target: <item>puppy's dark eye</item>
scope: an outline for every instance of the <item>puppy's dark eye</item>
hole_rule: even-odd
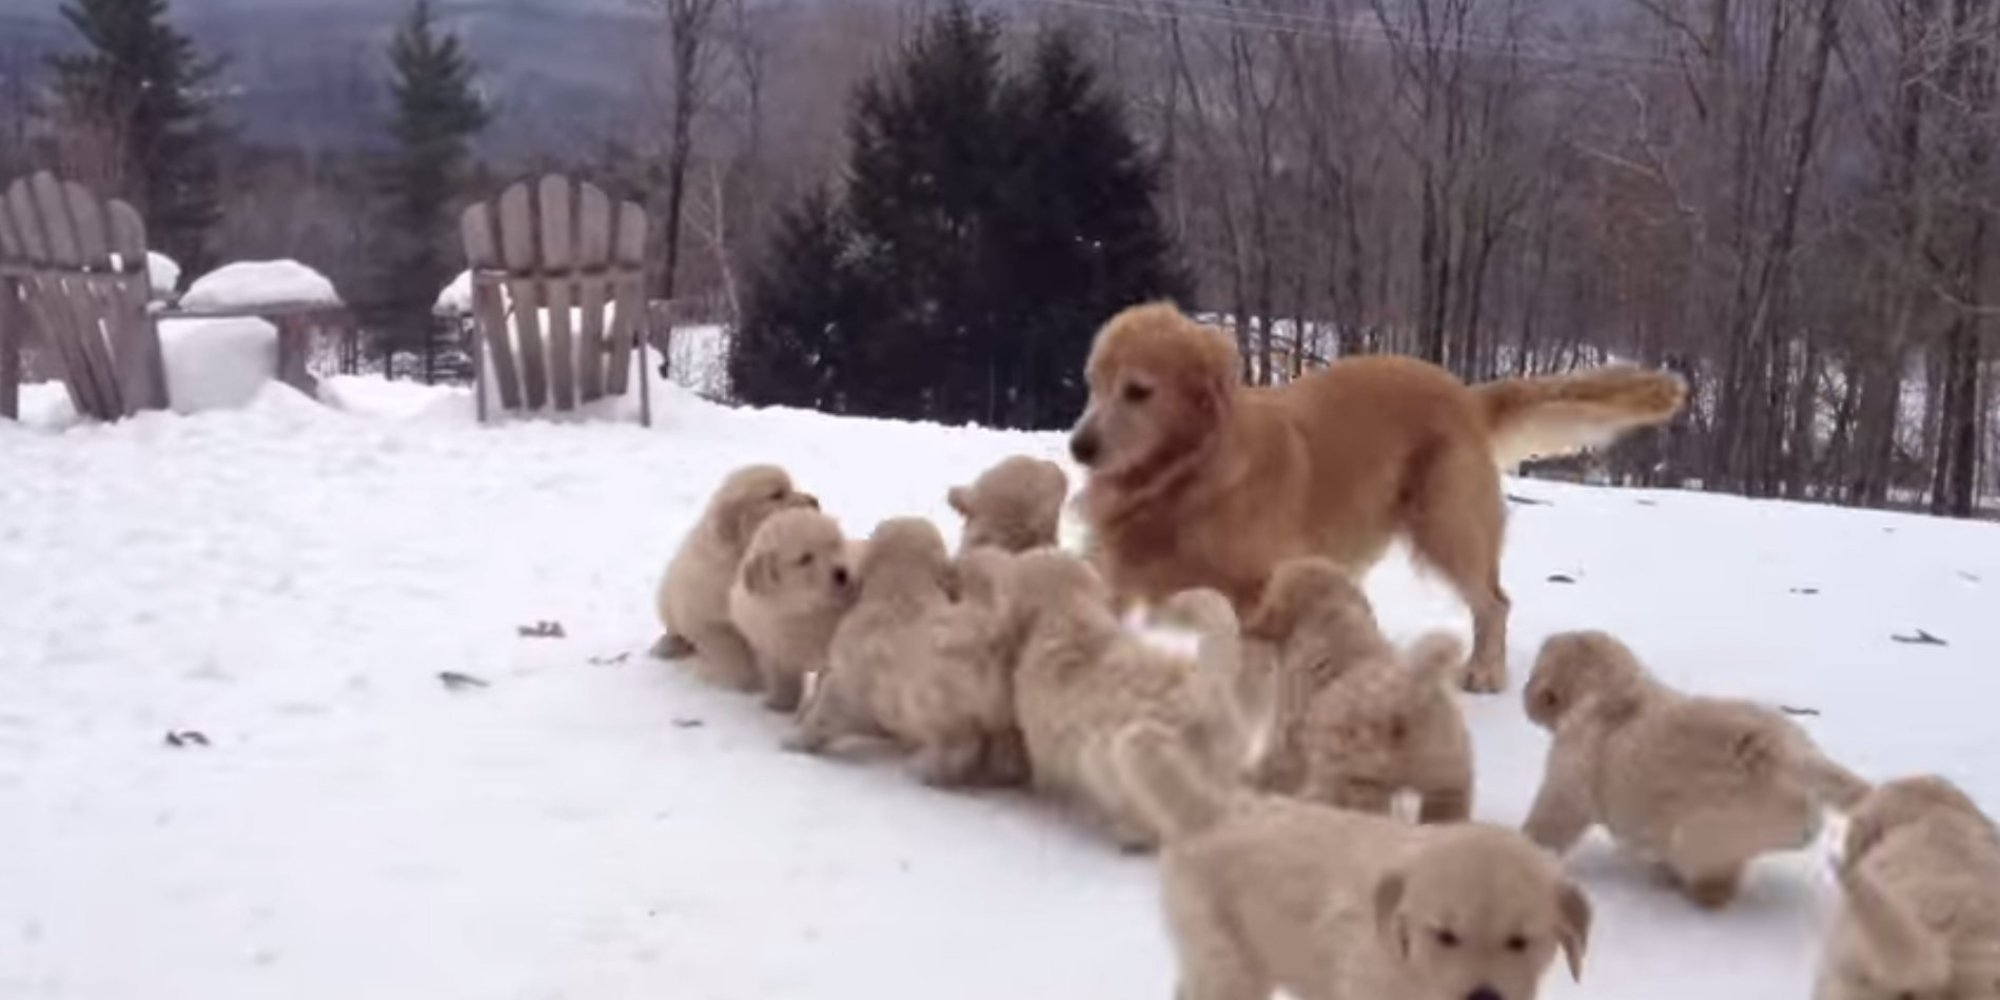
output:
[[[1505,943],[1507,948],[1511,951],[1519,953],[1527,951],[1528,945],[1528,941],[1526,937],[1517,934],[1509,937]]]
[[[1435,941],[1443,948],[1456,948],[1460,943],[1459,937],[1452,931],[1448,929],[1439,929],[1434,932]]]
[[[769,498],[772,501],[777,502],[782,501],[785,499],[787,491],[781,489],[772,493]]]
[[[1149,400],[1153,394],[1153,389],[1149,386],[1139,383],[1127,383],[1122,390],[1122,395],[1125,401],[1134,404],[1142,404]]]
[[[810,566],[814,561],[814,554],[809,552],[802,555],[796,560],[797,565],[802,566]]]

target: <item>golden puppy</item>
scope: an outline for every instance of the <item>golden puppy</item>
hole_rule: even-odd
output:
[[[1157,843],[1158,831],[1137,808],[1108,760],[1111,739],[1122,725],[1148,719],[1168,727],[1218,779],[1237,779],[1250,768],[1269,727],[1267,701],[1244,690],[1236,618],[1225,597],[1209,590],[1176,595],[1163,609],[1168,618],[1195,627],[1201,636],[1198,655],[1192,660],[1155,647],[1125,630],[1111,609],[1103,582],[1085,562],[1059,551],[1047,548],[1016,556],[1005,575],[1003,603],[1020,652],[1014,670],[1015,713],[1036,787],[1089,809],[1124,850],[1145,850]]]
[[[981,475],[971,485],[952,487],[946,496],[951,507],[965,519],[960,544],[960,552],[988,546],[1015,553],[1057,544],[1060,512],[1068,491],[1067,477],[1056,463],[1024,456],[1007,458]]]
[[[777,711],[793,711],[798,705],[806,675],[825,669],[830,640],[842,616],[852,603],[854,591],[847,544],[836,522],[816,510],[792,509],[773,514],[754,534],[728,598],[731,619],[754,653],[767,707]]]
[[[1470,733],[1453,694],[1453,680],[1462,663],[1463,644],[1453,636],[1435,632],[1420,639],[1407,654],[1361,660],[1313,697],[1302,719],[1295,739],[1304,752],[1306,769],[1304,798],[1358,811],[1387,815],[1396,792],[1409,790],[1420,796],[1420,823],[1462,822],[1470,816],[1474,784]]]
[[[1620,843],[1661,864],[1695,904],[1716,909],[1733,900],[1748,862],[1764,853],[1808,847],[1821,829],[1824,807],[1847,808],[1868,792],[1868,784],[1823,756],[1801,729],[1778,712],[1739,700],[1683,696],[1654,680],[1627,647],[1606,633],[1588,631],[1557,634],[1544,643],[1524,695],[1530,719],[1554,733],[1543,784],[1524,828],[1529,837],[1560,854],[1566,852],[1592,825],[1602,823]]]
[[[1420,818],[1426,822],[1457,822],[1469,816],[1473,783],[1471,743],[1463,717],[1446,684],[1455,678],[1463,646],[1443,633],[1426,636],[1405,656],[1384,638],[1362,590],[1331,561],[1311,556],[1281,563],[1244,629],[1249,658],[1275,673],[1279,696],[1276,734],[1259,779],[1263,788],[1361,811],[1387,813],[1395,791],[1413,790],[1422,798]]]
[[[784,469],[770,465],[753,465],[731,472],[712,497],[701,519],[683,540],[659,585],[656,604],[665,633],[653,650],[664,659],[697,654],[711,679],[738,689],[755,689],[760,682],[751,652],[729,617],[729,593],[744,553],[757,529],[775,512],[798,508],[818,509],[815,497],[796,490]]]
[[[1129,308],[1111,319],[1098,335],[1087,365],[1091,400],[1071,435],[1071,454],[1090,471],[1079,504],[1095,554],[1120,604],[1153,600],[1193,586],[1219,588],[1247,615],[1274,566],[1291,557],[1322,554],[1359,576],[1376,562],[1395,538],[1407,535],[1419,559],[1447,579],[1472,612],[1475,634],[1465,686],[1490,693],[1505,687],[1505,632],[1510,604],[1498,577],[1505,514],[1499,470],[1528,457],[1556,455],[1607,442],[1628,429],[1665,422],[1681,408],[1686,386],[1671,374],[1619,367],[1557,377],[1506,380],[1469,387],[1437,366],[1403,356],[1344,359],[1278,388],[1241,387],[1237,351],[1226,334],[1191,321],[1169,303]]]
[[[916,750],[916,768],[923,781],[937,785],[963,784],[978,777],[992,741],[1005,739],[1014,724],[999,610],[994,604],[998,551],[982,550],[967,554],[955,568],[937,528],[923,519],[903,518],[882,522],[871,535],[856,567],[858,595],[832,637],[828,669],[810,699],[790,749],[818,753],[841,736],[884,736]],[[962,587],[971,593],[965,602],[954,605],[950,594]],[[972,578],[962,584],[952,578],[960,572]]]
[[[1137,800],[1167,834],[1161,865],[1165,914],[1179,959],[1178,1000],[1267,1000],[1279,989],[1300,1000],[1532,1000],[1558,948],[1565,953],[1572,975],[1579,976],[1591,922],[1591,906],[1579,888],[1564,879],[1553,859],[1513,831],[1477,824],[1420,827],[1281,797],[1234,792],[1213,783],[1170,730],[1144,723],[1123,729],[1114,743],[1113,757]]]
[[[1919,777],[1887,782],[1872,791],[1852,813],[1840,875],[1847,902],[1833,929],[1814,1000],[1993,1000],[2000,997],[2000,833],[1969,797],[1941,777]]]

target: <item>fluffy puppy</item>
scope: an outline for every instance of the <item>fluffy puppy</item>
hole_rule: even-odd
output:
[[[1407,655],[1376,656],[1361,661],[1315,695],[1301,720],[1296,739],[1303,751],[1306,773],[1303,797],[1347,809],[1387,815],[1396,792],[1411,791],[1420,796],[1420,823],[1460,823],[1471,815],[1474,775],[1470,735],[1453,691],[1464,653],[1463,644],[1453,636],[1435,632],[1418,640]]]
[[[1397,537],[1407,537],[1417,557],[1450,583],[1472,613],[1475,639],[1464,682],[1470,690],[1492,692],[1505,687],[1506,628],[1510,604],[1498,577],[1505,517],[1499,470],[1528,457],[1560,455],[1607,442],[1629,429],[1666,422],[1681,408],[1686,386],[1671,374],[1624,367],[1468,386],[1443,369],[1412,358],[1384,355],[1344,359],[1278,387],[1245,388],[1233,339],[1161,302],[1121,311],[1100,330],[1088,360],[1089,403],[1071,435],[1071,455],[1089,471],[1078,506],[1120,602],[1149,602],[1190,587],[1219,588],[1247,615],[1274,566],[1291,557],[1321,554],[1359,575],[1374,564]]]
[[[1800,728],[1778,713],[1745,701],[1685,696],[1655,681],[1626,646],[1604,632],[1586,631],[1553,635],[1543,645],[1524,695],[1529,718],[1554,733],[1542,786],[1525,827],[1530,838],[1560,854],[1567,851],[1592,825],[1602,823],[1617,841],[1665,867],[1693,903],[1717,909],[1734,899],[1747,864],[1762,853],[1807,847],[1820,831],[1824,807],[1848,808],[1869,790],[1865,782],[1823,756]]]
[[[1055,550],[1041,549],[1016,557],[1004,577],[1003,600],[1019,652],[1014,672],[1015,712],[1036,787],[1088,809],[1124,850],[1146,850],[1157,842],[1159,831],[1135,805],[1109,760],[1111,737],[1128,723],[1151,720],[1171,731],[1218,780],[1238,780],[1253,763],[1268,728],[1268,697],[1248,690],[1242,671],[1237,620],[1226,598],[1209,590],[1176,595],[1162,609],[1162,618],[1192,626],[1201,638],[1194,660],[1157,648],[1120,626],[1103,582],[1085,562]]]
[[[1862,800],[1851,817],[1840,875],[1846,904],[1832,929],[1814,1000],[1993,1000],[2000,997],[2000,833],[1965,793],[1940,777],[1916,777],[1884,783]]]
[[[816,510],[791,510],[779,512],[765,521],[752,538],[729,596],[730,618],[753,650],[768,708],[790,712],[798,706],[806,675],[825,669],[829,643],[842,615],[852,605],[854,590],[847,543],[835,521]]]
[[[991,546],[1014,554],[1057,544],[1060,513],[1069,488],[1064,471],[1053,462],[1015,455],[986,470],[971,485],[951,487],[946,496],[949,504],[964,520],[959,551]]]
[[[1164,910],[1179,962],[1178,1000],[1265,1000],[1280,990],[1300,1000],[1533,1000],[1557,950],[1564,952],[1573,976],[1579,976],[1591,922],[1589,900],[1562,875],[1555,861],[1512,830],[1476,824],[1420,827],[1287,798],[1231,791],[1214,783],[1171,731],[1143,722],[1120,731],[1112,754],[1135,798],[1167,835],[1161,862]]]
[[[712,680],[738,689],[753,690],[760,684],[752,653],[729,617],[729,593],[745,551],[758,528],[776,512],[798,508],[818,509],[815,497],[797,490],[784,469],[771,465],[751,465],[730,473],[713,495],[701,519],[685,537],[662,578],[656,597],[657,610],[665,632],[653,650],[664,659],[696,654]]]
[[[1386,814],[1396,791],[1415,790],[1422,800],[1420,818],[1426,822],[1457,822],[1469,816],[1473,784],[1471,741],[1461,712],[1447,687],[1455,682],[1463,645],[1443,633],[1426,636],[1405,656],[1383,637],[1366,596],[1349,576],[1328,560],[1304,557],[1280,564],[1244,630],[1249,659],[1274,672],[1279,693],[1276,735],[1258,780],[1266,789],[1356,810]]]
[[[955,566],[936,527],[923,519],[903,518],[882,522],[871,535],[856,566],[857,598],[831,639],[828,670],[815,689],[789,748],[817,753],[844,736],[889,738],[916,751],[915,768],[925,782],[936,785],[965,784],[1001,751],[988,752],[989,745],[1006,738],[1013,727],[1011,692],[995,599],[997,562],[1006,556],[988,549],[969,553]],[[968,597],[955,605],[950,595],[961,588]]]

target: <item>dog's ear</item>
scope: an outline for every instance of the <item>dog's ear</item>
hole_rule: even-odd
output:
[[[1400,911],[1407,884],[1406,875],[1400,870],[1387,873],[1377,882],[1373,895],[1374,918],[1377,932],[1383,944],[1402,960],[1407,961],[1410,957],[1409,935]]]
[[[1573,979],[1580,981],[1582,965],[1592,920],[1592,910],[1588,899],[1574,883],[1564,880],[1557,887],[1557,902],[1560,921],[1557,937]]]
[[[776,553],[768,550],[755,553],[744,561],[741,571],[741,576],[744,587],[750,594],[767,595],[776,588],[778,581],[778,557]]]
[[[956,486],[949,489],[947,496],[948,505],[963,518],[970,519],[973,515],[970,490],[962,486]]]
[[[725,544],[738,549],[747,544],[752,527],[750,514],[755,508],[755,502],[750,498],[738,497],[726,501],[716,513],[714,530]]]

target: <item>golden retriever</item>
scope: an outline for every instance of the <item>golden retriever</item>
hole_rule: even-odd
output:
[[[1153,303],[1121,311],[1099,332],[1088,361],[1089,403],[1070,436],[1071,453],[1089,472],[1078,504],[1091,537],[1089,548],[1120,602],[1151,601],[1194,586],[1220,589],[1247,615],[1276,564],[1295,555],[1324,555],[1358,576],[1377,562],[1395,538],[1406,535],[1419,559],[1447,579],[1473,614],[1474,638],[1464,686],[1484,693],[1504,689],[1508,599],[1499,581],[1504,515],[1500,470],[1528,457],[1556,455],[1607,442],[1627,429],[1666,422],[1680,409],[1686,386],[1672,374],[1615,366],[1566,376],[1505,380],[1469,387],[1440,367],[1402,356],[1348,358],[1275,389],[1240,386],[1238,352],[1226,334],[1190,320],[1171,304]]]
[[[1748,863],[1763,853],[1809,847],[1822,828],[1824,807],[1847,808],[1869,791],[1866,782],[1824,757],[1798,725],[1776,711],[1743,701],[1682,695],[1653,679],[1628,647],[1604,632],[1584,631],[1552,635],[1543,645],[1523,697],[1531,721],[1553,732],[1544,780],[1524,828],[1530,838],[1559,854],[1568,851],[1592,825],[1602,823],[1619,843],[1662,865],[1693,903],[1717,909],[1733,901]]]
[[[918,776],[932,785],[959,785],[983,776],[981,769],[1005,753],[992,749],[995,742],[1008,740],[1014,728],[1008,653],[1002,641],[1000,612],[996,604],[998,562],[1007,557],[989,548],[970,552],[954,564],[937,529],[925,519],[899,518],[883,522],[872,533],[856,566],[858,596],[832,636],[827,670],[809,700],[789,749],[817,753],[844,736],[883,737],[915,749]],[[963,589],[967,599],[954,604],[951,593]]]
[[[1003,578],[1003,601],[1018,657],[1013,672],[1015,711],[1035,787],[1088,810],[1125,851],[1148,850],[1159,835],[1119,782],[1108,758],[1111,739],[1123,724],[1149,719],[1170,728],[1220,780],[1246,777],[1269,727],[1266,701],[1247,693],[1242,673],[1237,618],[1225,597],[1203,589],[1175,596],[1160,609],[1163,618],[1192,626],[1201,636],[1193,659],[1159,648],[1125,628],[1113,612],[1103,582],[1084,561],[1058,550],[1040,549],[1013,558]]]
[[[835,521],[815,509],[791,509],[772,515],[754,534],[728,598],[731,619],[753,650],[767,707],[788,713],[798,707],[806,677],[824,670],[832,634],[855,597],[848,545]]]
[[[1178,1000],[1268,1000],[1279,989],[1300,1000],[1532,1000],[1557,950],[1566,954],[1572,975],[1579,976],[1591,922],[1591,904],[1548,855],[1511,830],[1478,824],[1419,826],[1282,797],[1241,792],[1215,784],[1172,731],[1146,722],[1121,730],[1112,754],[1136,800],[1166,834],[1161,866],[1164,910],[1179,960]]]
[[[963,552],[982,547],[994,547],[1013,554],[1057,544],[1061,509],[1068,492],[1068,480],[1061,467],[1052,462],[1014,455],[984,472],[970,485],[952,487],[947,494],[948,503],[964,520],[959,550]]]
[[[1862,800],[1851,816],[1840,874],[1846,903],[1832,930],[1814,1000],[1995,1000],[2000,997],[2000,831],[1961,790],[1942,778],[1928,776],[1885,782]]]
[[[750,539],[767,518],[779,511],[798,508],[817,509],[817,499],[795,489],[787,471],[774,465],[751,465],[732,472],[716,490],[697,524],[684,538],[660,582],[655,603],[665,632],[653,651],[664,659],[696,654],[707,678],[739,690],[753,690],[760,684],[752,653],[730,619],[727,597]]]

